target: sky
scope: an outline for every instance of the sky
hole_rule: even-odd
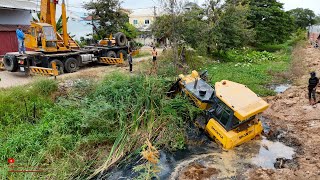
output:
[[[284,9],[287,10],[288,10],[300,7],[304,8],[308,8],[314,11],[315,11],[316,14],[320,14],[320,0],[278,0],[279,2],[284,3]],[[129,9],[136,9],[150,7],[155,6],[159,6],[159,0],[122,0],[123,2],[122,6]],[[75,5],[73,6],[78,6],[82,3],[91,1],[89,0],[66,0],[69,2],[70,6]],[[201,4],[206,1],[204,0],[189,0],[191,1],[199,3],[197,4]],[[79,8],[72,8],[78,10],[79,12]]]

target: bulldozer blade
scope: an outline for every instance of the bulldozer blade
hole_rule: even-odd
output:
[[[169,90],[169,91],[166,92],[166,95],[171,98],[174,98],[177,93],[181,91],[180,85],[179,84],[181,80],[182,79],[178,79],[175,83],[172,84]]]

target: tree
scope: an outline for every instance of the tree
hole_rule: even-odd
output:
[[[157,17],[153,24],[151,26],[151,30],[153,34],[156,38],[169,38],[170,40],[171,35],[173,30],[171,24],[172,26],[172,16],[166,14],[159,17]]]
[[[318,24],[316,25],[320,24],[320,15],[317,15],[315,18],[315,24]]]
[[[186,12],[178,17],[180,23],[179,26],[181,26],[177,29],[177,33],[181,36],[180,39],[187,44],[196,49],[198,48],[201,42],[206,40],[207,29],[207,25],[206,21],[203,20],[204,14],[204,10],[195,8],[195,9]]]
[[[91,15],[92,15],[93,19],[99,24],[95,28],[95,29],[97,36],[101,39],[107,37],[112,33],[119,31],[125,27],[126,22],[128,22],[128,16],[125,12],[121,10],[121,8],[119,0],[95,0],[85,4],[85,8],[90,11],[92,11]]]
[[[282,43],[288,39],[290,35],[293,30],[293,21],[292,17],[288,13],[283,10],[283,4],[278,2],[275,0],[250,0],[249,6],[250,8],[250,13],[248,18],[252,24],[252,28],[256,31],[256,35],[255,39],[257,44],[272,43]]]
[[[238,5],[236,6],[232,5],[228,5],[224,8],[224,12],[220,18],[215,24],[211,32],[212,34],[213,40],[215,47],[218,51],[222,50],[224,51],[228,49],[235,48],[240,48],[244,46],[253,41],[254,35],[255,34],[253,29],[249,29],[250,23],[247,19],[248,9],[246,6]]]
[[[126,23],[125,23],[123,28],[120,31],[124,33],[129,40],[136,38],[139,34],[139,33],[138,29],[133,26],[133,25],[128,22]]]
[[[210,53],[216,50],[226,50],[232,48],[239,48],[244,46],[253,41],[254,31],[247,27],[250,27],[250,23],[247,19],[248,11],[248,6],[242,5],[244,1],[238,0],[237,4],[221,1],[223,0],[210,0],[205,4],[205,8],[197,8],[183,12],[175,16],[169,15],[165,15],[158,17],[152,29],[156,37],[165,37],[172,41],[172,34],[177,34],[173,37],[178,40],[178,44],[184,43],[203,53]],[[175,21],[174,26],[172,25],[172,21]]]
[[[183,27],[179,25],[181,25],[181,15],[183,12],[183,8],[187,1],[181,0],[159,0],[162,5],[163,9],[168,15],[165,17],[169,18],[167,19],[162,18],[161,23],[159,23],[159,19],[157,23],[160,27],[163,31],[161,32],[167,34],[170,41],[172,43],[173,57],[175,67],[178,63],[179,58],[178,53],[178,48],[179,44],[178,43],[182,41],[182,37],[179,33],[179,28]],[[166,30],[165,31],[164,27],[168,27],[170,29]],[[165,33],[165,32],[169,32],[170,33]]]
[[[296,9],[290,10],[289,13],[293,18],[294,20],[294,22],[297,28],[301,28],[304,29],[309,26],[314,25],[316,22],[316,17],[315,12],[309,9],[297,8]]]

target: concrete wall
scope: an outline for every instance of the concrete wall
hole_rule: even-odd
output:
[[[0,9],[0,24],[4,24],[15,25],[19,24],[22,25],[30,25],[30,21],[32,21],[32,15],[31,11],[27,10],[7,9]]]
[[[147,45],[148,46],[154,44],[152,45],[156,45],[153,43],[155,43],[153,38],[150,37],[146,38],[139,38],[141,37],[133,39],[137,42],[142,43],[140,44]]]

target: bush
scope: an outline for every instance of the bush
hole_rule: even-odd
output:
[[[185,130],[187,122],[195,117],[198,111],[186,98],[180,97],[172,100],[166,97],[165,93],[171,83],[161,77],[127,76],[117,72],[108,76],[101,82],[96,84],[92,81],[82,80],[73,81],[71,89],[63,89],[66,93],[58,92],[65,95],[58,98],[54,104],[51,99],[51,94],[57,90],[57,82],[48,80],[40,81],[27,87],[3,90],[0,96],[0,137],[2,141],[0,145],[1,162],[6,162],[7,158],[13,157],[27,165],[40,165],[47,164],[51,167],[49,179],[83,179],[92,173],[94,167],[103,163],[104,157],[98,157],[100,153],[109,153],[103,148],[96,148],[103,144],[108,144],[107,149],[115,142],[124,131],[126,135],[120,142],[119,146],[126,147],[120,151],[123,155],[141,147],[146,139],[141,137],[148,137],[156,141],[156,146],[171,150],[176,150],[184,147],[185,139]],[[36,103],[36,118],[33,118],[33,107]],[[88,150],[95,153],[87,155]],[[111,157],[113,157],[112,151],[110,151]]]
[[[266,51],[261,52],[257,51],[247,50],[230,50],[226,52],[226,57],[227,61],[232,62],[252,63],[258,63],[266,61],[273,61],[277,60],[277,57],[273,54]]]

